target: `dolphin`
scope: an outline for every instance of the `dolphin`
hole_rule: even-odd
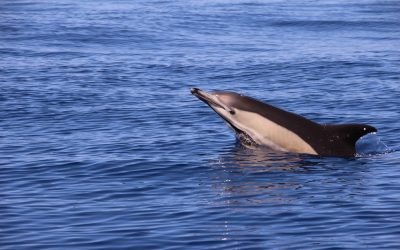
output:
[[[224,91],[215,91],[209,93],[197,88],[192,88],[191,93],[212,108],[218,115],[224,119],[231,128],[235,131],[237,139],[244,145],[249,147],[260,146],[265,146],[280,151],[314,155],[327,156],[352,157],[356,155],[355,143],[361,137],[369,133],[377,132],[376,128],[372,126],[364,124],[343,124],[333,125],[316,123],[299,115],[281,109],[247,96],[242,95],[234,92]]]

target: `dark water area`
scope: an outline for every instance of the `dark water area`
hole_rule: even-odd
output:
[[[400,1],[360,1],[277,1],[223,0],[133,1],[1,0],[0,5],[0,249],[400,249],[400,111]],[[190,87],[236,91],[254,97],[321,123],[368,123],[378,128],[378,133],[361,139],[358,156],[351,158],[318,157],[243,148],[236,144],[234,135],[214,112],[190,94]]]

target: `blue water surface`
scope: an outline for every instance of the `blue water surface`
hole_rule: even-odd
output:
[[[104,0],[100,1],[36,0],[1,0],[0,5],[0,249],[400,249],[400,108],[400,3],[396,0],[356,0],[296,1],[270,0]],[[189,93],[191,87],[236,91],[259,99],[322,123],[368,123],[378,128],[379,132],[361,140],[357,158],[324,158],[244,148],[236,144],[234,135],[214,112]]]

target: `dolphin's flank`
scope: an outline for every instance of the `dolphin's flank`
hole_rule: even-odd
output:
[[[276,150],[298,153],[326,156],[342,156],[344,157],[355,156],[356,152],[355,145],[357,140],[368,133],[377,132],[377,129],[369,125],[363,124],[324,125],[316,123],[301,116],[278,108],[250,97],[245,96],[234,92],[222,91],[217,91],[208,93],[197,88],[192,88],[191,93],[211,107],[218,115],[222,117],[235,132],[238,139],[245,146],[254,145],[266,146]]]

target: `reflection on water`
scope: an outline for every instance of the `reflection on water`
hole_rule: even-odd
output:
[[[337,158],[323,158],[314,156],[294,154],[274,151],[263,148],[255,148],[251,149],[243,147],[237,144],[233,147],[222,154],[217,161],[213,162],[213,167],[216,169],[214,178],[215,182],[214,186],[220,197],[218,201],[226,205],[235,206],[253,206],[269,204],[295,204],[301,202],[301,197],[305,194],[310,195],[314,188],[318,188],[322,191],[330,188],[344,190],[343,196],[351,192],[354,187],[358,188],[358,184],[363,186],[363,176],[368,169],[363,168],[363,164],[362,159],[353,158],[349,159]],[[358,161],[358,164],[353,164]]]
[[[254,172],[263,172],[286,171],[301,171],[305,169],[303,167],[313,163],[306,160],[308,156],[302,157],[301,155],[271,150],[267,148],[263,147],[247,148],[242,146],[237,142],[230,152],[225,153],[221,158],[221,162],[223,163],[223,167],[232,167],[241,168],[248,171],[250,169]]]
[[[294,198],[287,195],[293,190],[301,188],[303,184],[299,182],[294,178],[290,180],[285,178],[286,174],[308,172],[310,167],[316,164],[309,156],[303,156],[274,151],[263,148],[255,148],[249,149],[237,144],[226,152],[222,154],[218,160],[213,165],[218,169],[216,178],[217,182],[215,186],[221,196],[222,201],[227,204],[244,204],[283,203],[291,203]]]

